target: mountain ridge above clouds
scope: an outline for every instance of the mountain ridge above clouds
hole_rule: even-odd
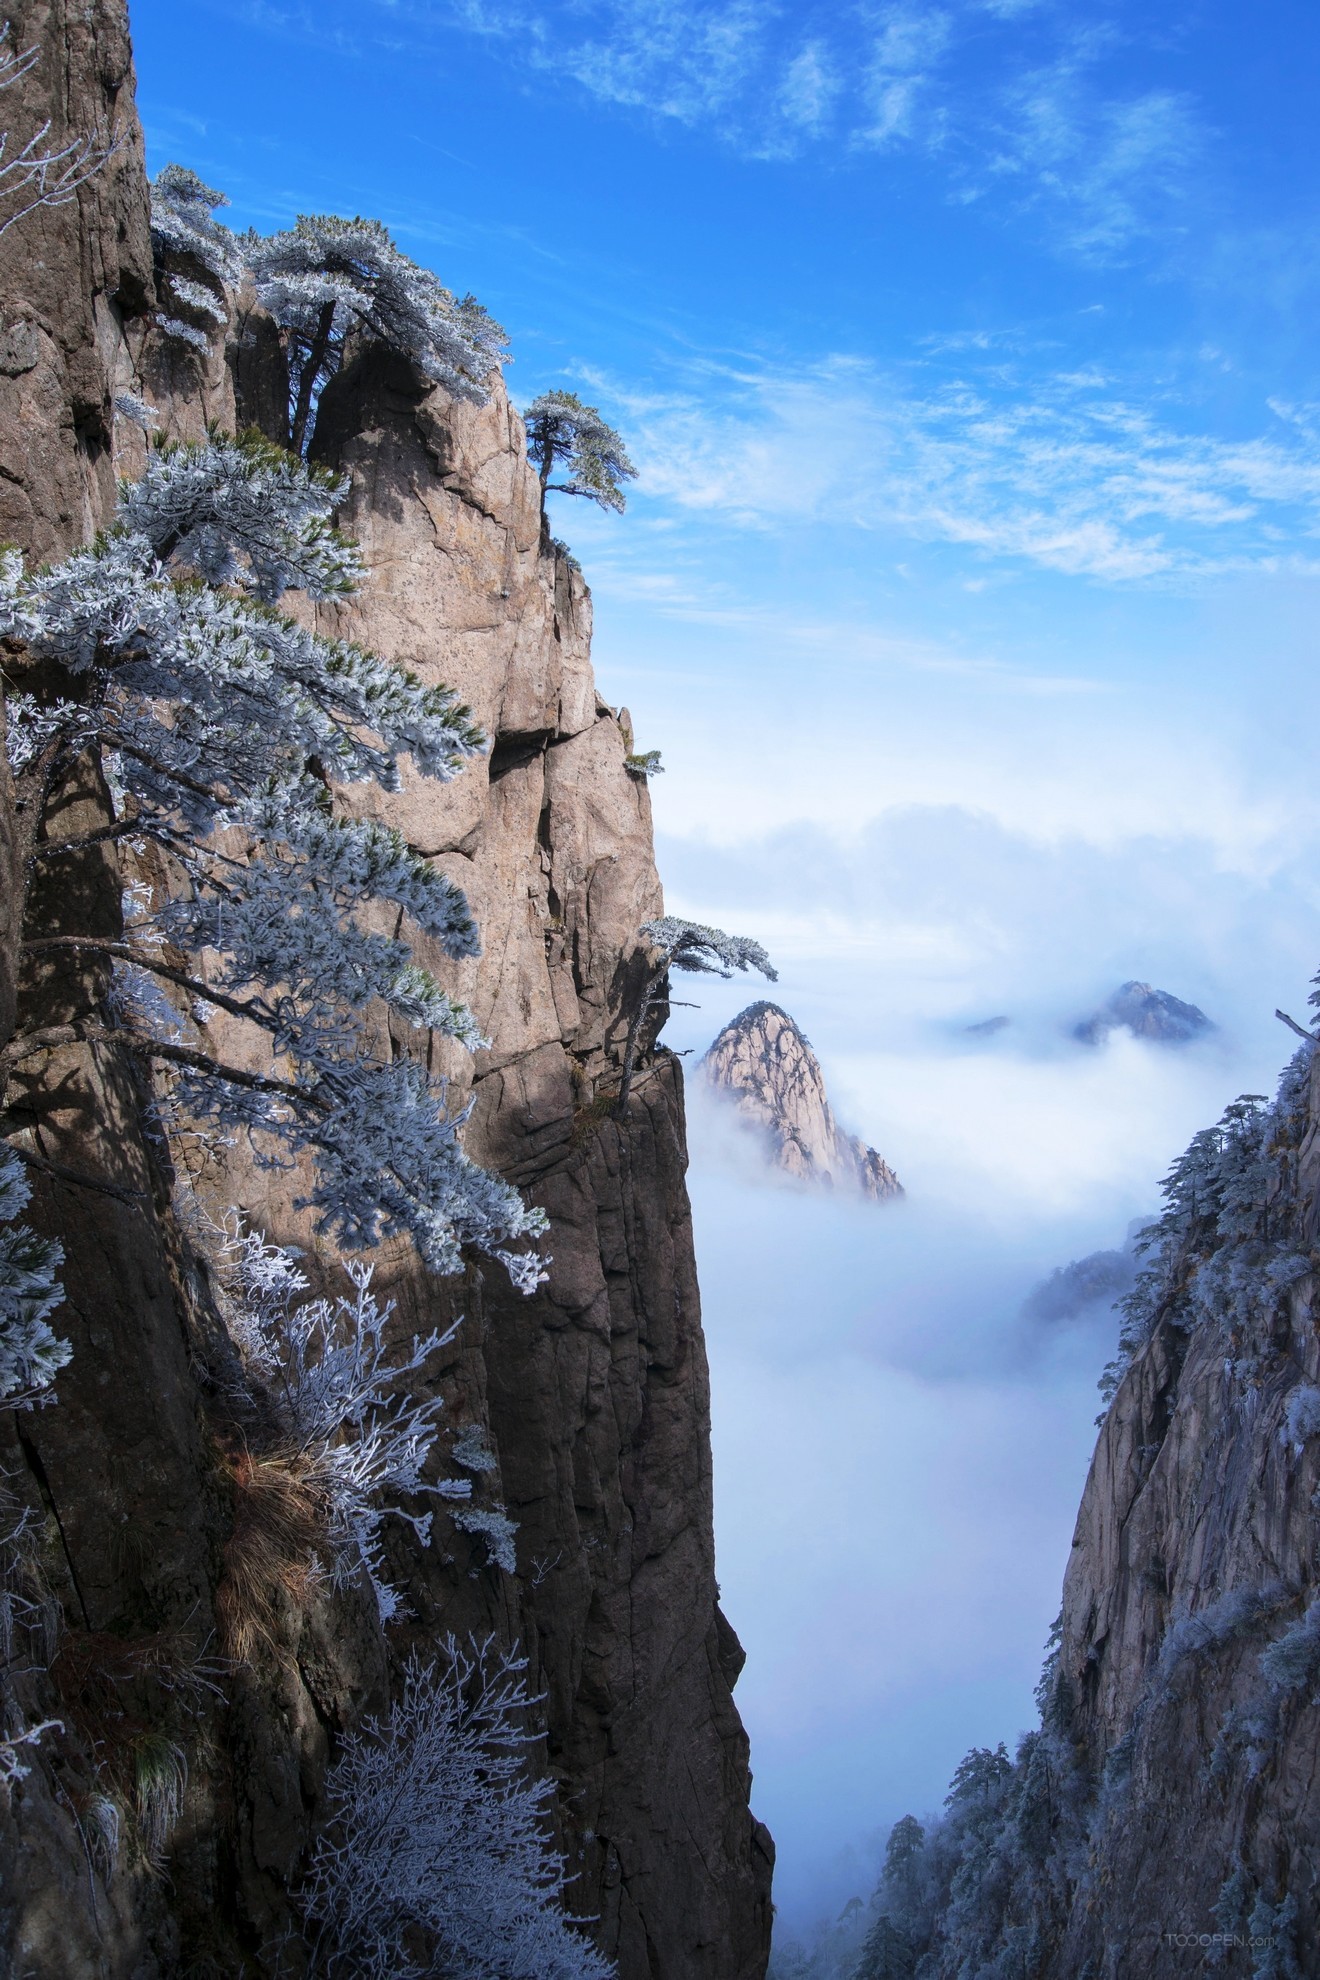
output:
[[[759,1132],[776,1166],[803,1183],[844,1191],[879,1203],[905,1194],[893,1169],[876,1150],[838,1125],[828,1099],[823,1074],[809,1041],[790,1015],[778,1006],[763,999],[747,1007],[724,1026],[699,1064],[710,1086],[732,1099],[744,1121]]]
[[[1098,1011],[1075,1026],[1073,1035],[1082,1042],[1092,1044],[1102,1043],[1112,1029],[1125,1028],[1136,1037],[1168,1044],[1182,1044],[1217,1027],[1200,1009],[1146,983],[1132,980],[1123,984]]]

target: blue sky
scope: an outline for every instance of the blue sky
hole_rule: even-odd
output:
[[[694,1198],[715,1380],[719,1550],[726,1602],[752,1653],[739,1695],[752,1732],[758,1808],[779,1835],[784,1915],[801,1926],[871,1875],[853,1847],[910,1807],[934,1806],[961,1751],[1024,1725],[1088,1454],[1108,1321],[1028,1339],[1015,1316],[1029,1285],[1068,1256],[1121,1239],[1175,1152],[1239,1090],[1267,1087],[1288,1049],[1274,1005],[1302,1014],[1319,951],[1320,410],[1317,95],[1320,25],[1309,7],[956,0],[937,5],[470,0],[136,0],[139,96],[153,169],[175,157],[230,193],[235,224],[270,229],[306,209],[374,214],[455,290],[473,290],[511,332],[515,399],[566,382],[618,421],[642,472],[622,520],[560,499],[555,526],[578,550],[596,597],[598,679],[668,766],[653,792],[669,905],[764,939],[783,971],[778,995],[811,1032],[843,1111],[897,1165],[909,1203],[878,1222],[783,1194],[709,1107],[694,1107]],[[1068,1024],[1132,975],[1202,1003],[1220,1030],[1174,1058],[1121,1039],[1091,1054],[1067,1041]],[[673,1042],[697,1051],[750,993],[740,981],[675,1017]],[[1003,1012],[1013,1024],[972,1044],[964,1025]]]

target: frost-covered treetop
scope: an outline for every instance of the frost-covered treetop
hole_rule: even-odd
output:
[[[348,340],[354,335],[381,343],[408,359],[425,379],[472,403],[486,403],[490,376],[508,357],[506,334],[472,295],[458,297],[434,275],[400,251],[384,225],[372,219],[301,214],[292,228],[264,237],[251,230],[238,239],[214,215],[228,200],[187,168],[171,163],[152,184],[152,232],[162,297],[183,315],[162,314],[156,319],[166,336],[206,353],[213,325],[225,321],[224,285],[235,286],[250,273],[257,299],[279,328],[289,369],[287,444],[301,457],[310,443],[321,392],[342,364]],[[191,278],[195,270],[169,265],[181,256],[197,264],[220,285],[216,291]]]
[[[71,935],[28,941],[30,951],[78,948],[114,961],[113,1026],[174,1081],[165,1099],[188,1128],[246,1133],[267,1165],[306,1148],[317,1164],[308,1202],[321,1212],[318,1229],[354,1249],[375,1244],[384,1232],[408,1232],[436,1270],[456,1271],[467,1241],[499,1257],[527,1290],[540,1278],[539,1258],[506,1247],[545,1228],[511,1188],[467,1160],[443,1084],[408,1056],[379,1060],[368,1050],[362,1015],[370,1004],[471,1048],[483,1042],[471,1014],[414,961],[405,940],[364,927],[359,911],[379,902],[401,910],[450,958],[477,954],[478,937],[463,892],[386,827],[335,812],[330,784],[366,780],[396,789],[405,755],[421,775],[447,782],[487,744],[458,698],[352,643],[322,637],[274,608],[287,587],[325,598],[354,588],[357,553],[327,525],[342,486],[259,440],[213,437],[206,445],[158,450],[143,480],[124,489],[112,532],[51,570],[27,574],[17,552],[0,553],[0,631],[78,679],[76,699],[9,698],[9,754],[29,835],[24,888],[39,865],[78,849],[41,824],[65,772],[87,748],[99,749],[116,799],[116,822],[91,837],[154,847],[170,883],[134,906],[120,941]],[[269,1070],[257,1073],[216,1056],[205,1029],[218,1008],[268,1038]],[[214,828],[239,827],[246,850],[236,854]]]
[[[309,439],[309,422],[323,386],[340,366],[347,337],[355,331],[406,356],[428,381],[476,404],[487,401],[489,374],[507,358],[506,333],[471,295],[459,299],[433,274],[402,253],[379,221],[303,214],[292,229],[264,238],[249,236],[244,243],[258,298],[283,332],[290,366],[290,444],[302,453]]]
[[[712,973],[727,977],[735,971],[755,970],[771,981],[777,981],[777,974],[763,946],[750,937],[730,935],[719,929],[671,916],[642,924],[641,931],[661,954],[666,968],[676,968],[693,973]]]
[[[226,197],[184,166],[169,164],[151,185],[151,230],[158,288],[164,307],[156,316],[157,327],[173,342],[185,344],[204,355],[209,351],[211,327],[227,320],[224,288],[241,280],[242,261],[234,235],[214,215],[215,209],[228,204]],[[216,285],[196,281],[186,270],[190,263],[197,265]],[[183,258],[184,271],[176,265]]]
[[[229,204],[225,194],[206,185],[194,171],[173,162],[163,168],[151,185],[150,228],[156,250],[191,256],[222,283],[235,283],[242,274],[242,259],[233,233],[214,217],[216,210]]]
[[[1256,1094],[1244,1094],[1229,1105],[1217,1126],[1198,1132],[1160,1184],[1166,1208],[1136,1236],[1135,1250],[1146,1261],[1131,1292],[1121,1302],[1120,1354],[1106,1369],[1100,1387],[1108,1401],[1129,1362],[1163,1318],[1184,1330],[1207,1324],[1244,1329],[1275,1309],[1312,1265],[1299,1214],[1298,1171],[1307,1125],[1313,1043],[1301,1047],[1281,1077],[1273,1104]]]
[[[354,590],[364,572],[357,546],[334,530],[329,518],[349,493],[347,478],[312,469],[252,431],[234,440],[215,434],[207,445],[164,445],[153,451],[141,480],[122,483],[116,520],[122,531],[144,537],[161,563],[174,559],[193,568],[210,584],[237,586],[272,604],[288,589],[301,589],[318,601]]]
[[[626,507],[622,484],[637,474],[618,432],[606,422],[597,409],[584,404],[574,393],[553,390],[537,397],[524,413],[529,461],[538,468],[543,506],[546,492],[553,491],[584,497],[605,508],[620,512]],[[568,480],[553,483],[549,477],[562,463],[567,465]]]

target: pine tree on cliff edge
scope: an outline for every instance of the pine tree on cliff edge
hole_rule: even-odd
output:
[[[321,391],[342,365],[348,339],[355,333],[407,356],[429,385],[442,385],[452,396],[481,405],[489,398],[487,380],[508,355],[505,333],[471,294],[457,299],[434,274],[401,253],[380,221],[324,215],[301,215],[293,228],[264,239],[251,235],[242,242],[259,301],[279,326],[289,368],[288,444],[298,455],[306,452]]]
[[[573,392],[553,391],[540,395],[525,411],[528,460],[538,470],[543,518],[547,492],[563,492],[588,499],[607,509],[622,512],[626,506],[622,484],[637,475],[620,436],[594,407],[586,406]],[[567,468],[568,480],[554,483],[549,477],[562,464]]]
[[[656,1007],[671,969],[700,974],[714,974],[727,978],[737,971],[756,970],[771,982],[779,978],[763,947],[752,938],[727,934],[721,930],[671,915],[643,924],[640,931],[651,947],[651,957],[627,1034],[620,1088],[615,1110],[616,1118],[625,1118],[637,1058],[648,1019]]]
[[[340,369],[352,338],[383,345],[405,357],[428,385],[442,385],[453,397],[482,405],[489,397],[489,376],[508,359],[506,334],[471,294],[457,298],[434,273],[404,255],[380,221],[331,215],[299,215],[293,227],[263,238],[254,231],[236,237],[214,215],[228,200],[187,168],[170,163],[152,183],[152,228],[158,275],[176,313],[156,319],[167,336],[207,352],[210,326],[225,320],[223,285],[237,286],[250,274],[256,299],[278,327],[287,365],[289,389],[285,443],[301,457],[311,445],[321,393]],[[221,285],[217,294],[199,274]]]

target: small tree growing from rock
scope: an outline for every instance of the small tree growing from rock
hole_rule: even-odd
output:
[[[671,969],[729,977],[735,972],[754,969],[770,981],[777,981],[778,975],[763,947],[752,938],[728,934],[721,930],[677,917],[667,916],[642,925],[641,932],[652,948],[652,958],[627,1034],[616,1117],[625,1117],[638,1052],[648,1019],[658,1003]]]
[[[234,235],[214,214],[229,202],[224,194],[206,185],[194,171],[176,164],[168,164],[151,184],[151,235],[159,289],[168,307],[155,318],[163,335],[205,354],[209,350],[211,330],[227,320],[224,288],[241,280],[242,261]]]
[[[540,395],[525,411],[528,457],[539,473],[543,517],[547,492],[564,492],[592,500],[604,508],[620,512],[626,507],[622,484],[637,475],[618,432],[607,423],[597,409],[586,405],[572,392],[554,391]],[[550,475],[563,463],[569,476],[564,482],[551,482]]]

